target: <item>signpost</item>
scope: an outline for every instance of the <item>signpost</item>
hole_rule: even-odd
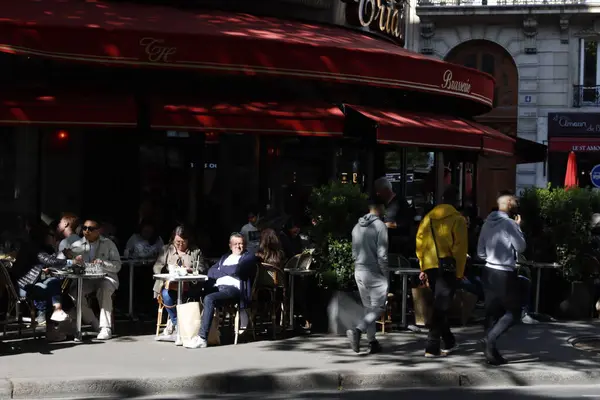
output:
[[[590,173],[590,178],[591,182],[596,188],[600,188],[600,164],[598,164],[593,167]]]

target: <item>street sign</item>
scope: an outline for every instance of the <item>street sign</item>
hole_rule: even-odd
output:
[[[598,164],[593,167],[590,173],[591,182],[595,187],[600,188],[600,164]]]

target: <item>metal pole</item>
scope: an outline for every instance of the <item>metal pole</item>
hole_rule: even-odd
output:
[[[401,323],[403,328],[407,327],[407,302],[408,280],[408,276],[405,272],[403,275],[402,273],[402,319]]]
[[[132,318],[134,317],[133,312],[133,301],[134,279],[134,267],[133,262],[130,261],[128,264],[129,266],[129,304],[128,309],[129,313],[129,317]]]
[[[289,275],[290,293],[290,308],[289,312],[290,314],[289,319],[290,329],[293,330],[294,328],[294,299],[295,295],[294,290],[294,276],[291,272]]]
[[[82,341],[82,305],[83,289],[82,284],[83,286],[83,281],[81,277],[77,278],[77,323],[75,341]]]

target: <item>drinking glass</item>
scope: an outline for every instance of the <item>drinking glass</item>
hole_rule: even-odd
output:
[[[199,273],[199,262],[198,260],[194,260],[192,264],[192,272],[194,275],[198,275]]]

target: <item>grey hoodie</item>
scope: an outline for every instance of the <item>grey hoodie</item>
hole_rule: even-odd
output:
[[[355,270],[366,270],[380,274],[387,274],[388,258],[388,233],[387,228],[383,221],[377,216],[369,213],[359,219],[352,232],[352,251],[355,262]]]
[[[523,234],[518,224],[504,212],[500,211],[495,211],[490,214],[486,220],[481,230],[477,249],[478,257],[486,261],[486,267],[507,271],[511,271],[515,269],[518,255],[524,251],[526,247],[526,242]]]

